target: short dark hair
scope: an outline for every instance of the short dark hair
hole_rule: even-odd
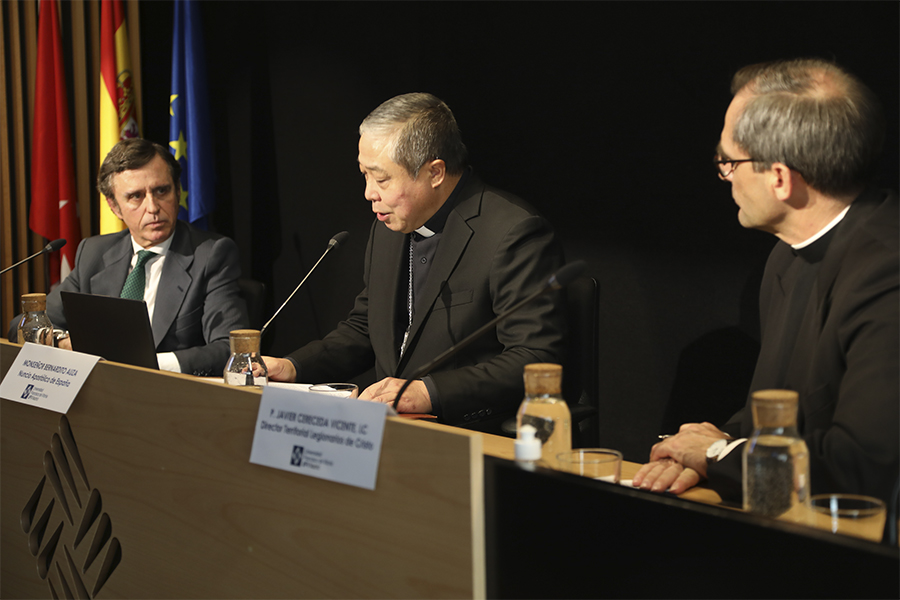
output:
[[[175,187],[176,197],[180,196],[180,180],[181,166],[167,149],[160,145],[141,138],[131,138],[119,141],[109,152],[105,158],[99,170],[97,184],[98,190],[103,196],[115,200],[113,185],[113,179],[115,175],[124,171],[143,167],[153,160],[156,156],[160,156],[167,164]]]
[[[745,91],[752,95],[741,114],[737,117],[732,134],[735,143],[756,160],[753,168],[759,172],[769,169],[773,162],[781,162],[800,173],[811,187],[825,194],[838,195],[857,193],[875,173],[883,144],[885,123],[880,102],[866,85],[833,62],[814,58],[775,61],[747,66],[737,72],[732,81],[732,94]]]
[[[392,161],[401,166],[415,179],[421,168],[428,160],[444,160],[448,174],[458,175],[462,173],[467,164],[467,152],[453,113],[443,101],[428,93],[408,93],[387,100],[369,114],[359,127],[360,136],[366,133],[376,136],[389,138],[389,155]]]

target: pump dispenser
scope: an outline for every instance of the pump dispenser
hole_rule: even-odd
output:
[[[526,424],[521,427],[518,432],[518,437],[515,443],[515,459],[518,464],[527,470],[534,471],[535,467],[542,456],[542,449],[540,440],[536,438],[537,430],[531,425]]]

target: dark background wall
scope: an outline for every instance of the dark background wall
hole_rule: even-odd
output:
[[[388,3],[235,2],[202,1],[215,139],[218,205],[213,221],[216,229],[235,238],[241,248],[244,273],[268,283],[274,304],[282,302],[316,260],[333,234],[346,229],[352,237],[307,283],[268,334],[263,349],[278,356],[328,332],[347,312],[361,286],[362,258],[372,216],[356,166],[357,124],[379,103],[399,93],[428,90],[446,101],[457,116],[475,168],[486,181],[514,192],[536,205],[557,226],[570,259],[584,258],[601,288],[601,444],[622,449],[630,460],[642,460],[655,437],[688,417],[721,421],[743,400],[756,349],[756,288],[773,236],[740,228],[728,185],[718,180],[710,162],[728,102],[730,75],[745,64],[784,57],[817,56],[835,59],[867,82],[883,101],[888,119],[888,136],[880,184],[898,188],[898,96],[900,5],[894,2]],[[140,3],[146,137],[167,140],[172,6],[167,1]]]

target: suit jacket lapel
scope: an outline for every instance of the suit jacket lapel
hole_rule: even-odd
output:
[[[868,219],[877,205],[877,195],[869,190],[856,199],[842,221],[835,226],[835,236],[830,242],[817,279],[818,289],[814,292],[819,306],[824,306],[826,298],[830,294],[840,269],[843,265],[842,257],[846,254],[852,236],[850,232],[860,226],[862,222]],[[827,315],[823,315],[823,321]]]
[[[467,221],[480,213],[482,184],[474,177],[472,182],[463,192],[464,196],[457,206],[448,216],[421,298],[416,298],[416,304],[419,309],[415,314],[410,332],[407,351],[398,365],[396,373],[401,372],[416,344],[419,332],[427,321],[447,282],[457,267],[473,234],[472,230]],[[478,188],[472,193],[473,187]]]
[[[379,222],[374,223],[376,240],[374,246],[384,248],[381,252],[372,256],[368,284],[369,314],[368,324],[370,337],[375,355],[381,360],[387,357],[387,364],[383,365],[386,373],[395,373],[397,365],[400,341],[396,339],[397,323],[397,304],[406,301],[399,296],[401,264],[405,264],[404,259],[408,236],[397,234],[389,230]]]
[[[186,227],[182,221],[178,221],[172,242],[165,258],[158,288],[152,323],[154,343],[158,346],[161,342],[177,317],[179,310],[192,281],[189,269],[194,259],[194,250],[191,245]]]
[[[130,234],[127,230],[122,233],[121,239],[106,251],[102,256],[103,268],[90,277],[90,291],[94,294],[117,297],[119,296],[127,276],[133,251]]]
[[[809,293],[802,315],[788,366],[785,372],[786,381],[791,385],[804,380],[809,371],[810,351],[818,346],[821,333],[828,319],[831,303],[832,291],[855,228],[871,212],[871,204],[859,198],[842,221],[806,251],[814,251],[822,253]],[[785,313],[781,318],[788,319],[790,313]],[[782,311],[791,310],[786,303]],[[801,405],[806,400],[801,397]],[[799,411],[802,420],[803,411]]]

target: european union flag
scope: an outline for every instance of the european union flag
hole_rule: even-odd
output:
[[[208,229],[208,217],[214,208],[215,201],[213,161],[205,62],[202,32],[198,3],[190,0],[176,0],[174,4],[174,26],[172,64],[172,80],[170,100],[170,148],[182,167],[179,217],[203,229]]]

